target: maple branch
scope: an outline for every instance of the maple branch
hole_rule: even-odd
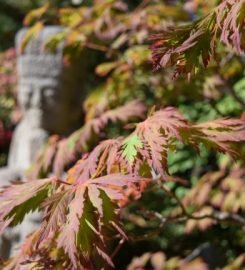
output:
[[[162,216],[160,221],[161,221],[158,227],[154,230],[149,233],[148,233],[141,235],[129,235],[129,239],[133,241],[142,241],[149,240],[159,235],[165,226],[168,222],[167,218]],[[142,215],[145,216],[150,213],[150,212],[151,211],[142,213]],[[158,213],[154,212],[154,214],[158,214],[161,215]]]
[[[190,219],[199,220],[207,218],[214,219],[220,222],[222,221],[231,220],[232,220],[245,225],[245,218],[237,214],[225,212],[220,211],[216,210],[211,214],[197,215],[198,216],[189,213],[182,202],[178,197],[176,194],[163,184],[161,186],[162,188],[167,194],[175,199],[180,207],[182,211],[182,216],[180,216],[180,218],[187,217],[185,218]]]
[[[241,216],[236,214],[218,211],[216,211],[212,214],[206,214],[199,216],[194,216],[190,214],[174,217],[166,217],[159,213],[160,212],[150,211],[144,211],[140,211],[142,215],[148,218],[152,218],[153,217],[160,221],[159,225],[155,230],[150,232],[150,233],[138,236],[132,236],[132,235],[128,238],[134,241],[143,241],[151,239],[154,237],[159,235],[165,226],[167,224],[173,222],[184,222],[190,219],[199,220],[205,219],[207,218],[222,222],[223,221],[232,220],[242,224],[245,225],[245,218],[241,217]]]
[[[195,215],[189,213],[182,202],[175,193],[175,192],[172,191],[166,186],[160,182],[162,188],[169,196],[174,198],[176,200],[182,211],[182,214],[178,216],[164,216],[158,212],[148,210],[138,211],[142,216],[148,219],[154,218],[160,221],[160,223],[157,228],[149,233],[143,235],[137,236],[130,236],[129,239],[136,241],[142,241],[153,238],[154,237],[159,235],[165,226],[167,224],[173,222],[184,222],[190,219],[199,220],[205,219],[207,218],[216,220],[217,222],[230,221],[228,220],[234,221],[243,225],[245,225],[245,218],[237,214],[233,213],[224,212],[216,210],[212,213],[211,214]]]
[[[245,218],[239,215],[234,213],[230,213],[226,212],[218,211],[215,210],[213,214],[213,218],[219,221],[221,221],[232,220],[242,224],[245,225]]]
[[[162,222],[166,222],[164,223],[171,222],[183,222],[189,219],[200,220],[208,218],[210,219],[214,219],[221,222],[223,221],[232,220],[245,225],[245,218],[237,214],[219,211],[214,211],[213,214],[206,214],[198,216],[190,215],[191,214],[175,217],[165,217],[160,214],[161,213],[155,212],[154,211],[149,213],[153,214],[152,215]]]

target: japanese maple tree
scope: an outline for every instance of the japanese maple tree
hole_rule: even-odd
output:
[[[21,246],[17,255],[1,265],[3,269],[21,269],[23,265],[28,269],[124,269],[128,263],[128,269],[206,269],[211,269],[208,261],[200,255],[203,242],[215,242],[216,231],[223,240],[221,249],[226,251],[225,263],[218,267],[223,267],[227,262],[227,269],[240,269],[245,259],[243,251],[244,245],[245,206],[244,159],[245,121],[243,111],[245,107],[244,94],[244,46],[245,0],[236,0],[211,1],[205,5],[200,1],[189,1],[192,7],[178,3],[167,4],[162,1],[141,1],[136,7],[128,1],[102,0],[90,5],[82,5],[77,8],[58,8],[49,1],[43,6],[27,15],[24,23],[30,27],[23,41],[22,47],[47,23],[58,23],[66,27],[66,31],[47,40],[46,49],[52,49],[62,41],[66,43],[65,60],[69,61],[69,57],[84,50],[93,51],[96,61],[89,85],[91,91],[84,103],[85,117],[83,126],[66,138],[52,136],[36,158],[24,182],[15,183],[3,189],[0,198],[0,232],[3,233],[6,228],[21,223],[30,211],[42,212],[42,220],[38,229],[29,235]],[[138,241],[148,241],[149,248],[138,245]],[[224,237],[225,233],[237,243],[230,244]],[[124,245],[128,245],[133,254],[128,254]],[[198,237],[199,230],[203,231],[203,237]]]

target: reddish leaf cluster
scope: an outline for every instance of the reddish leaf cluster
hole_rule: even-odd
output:
[[[87,152],[89,147],[89,142],[94,138],[93,134],[100,135],[103,130],[108,124],[109,122],[113,123],[118,122],[123,123],[127,123],[130,121],[144,118],[145,116],[146,107],[139,101],[135,100],[117,108],[106,111],[96,118],[90,120],[86,122],[84,126],[65,139],[59,140],[58,136],[51,137],[48,144],[40,154],[37,159],[32,168],[28,173],[29,178],[34,179],[39,177],[39,175],[46,174],[50,171],[57,175],[61,175],[65,170],[71,164],[81,157],[81,154]]]
[[[221,152],[228,153],[235,158],[236,157],[240,156],[240,151],[236,148],[236,143],[245,140],[244,121],[237,119],[238,120],[224,119],[216,120],[196,125],[192,125],[186,121],[180,113],[175,109],[170,107],[156,112],[151,116],[147,118],[144,122],[138,124],[135,131],[133,133],[124,143],[121,155],[121,159],[126,162],[128,167],[133,171],[130,172],[138,172],[145,161],[149,166],[154,176],[158,175],[165,177],[167,173],[167,158],[168,150],[172,148],[174,149],[176,144],[176,140],[189,144],[197,148],[200,143],[203,143],[207,148],[211,148]],[[127,147],[129,147],[130,138],[135,140],[132,147],[136,149],[136,153],[131,151],[131,155],[127,158]]]
[[[170,65],[175,66],[175,76],[182,74],[186,74],[190,75],[195,72],[198,67],[200,67],[200,58],[203,65],[206,67],[211,58],[215,56],[215,52],[218,40],[222,41],[227,45],[235,49],[240,54],[244,52],[244,4],[244,0],[223,0],[219,6],[211,13],[206,17],[191,24],[168,29],[158,34],[153,35],[152,39],[153,43],[151,47],[153,53],[152,55],[154,68],[157,69]]]
[[[63,262],[70,264],[73,269],[89,268],[95,255],[99,255],[111,265],[114,265],[105,251],[106,247],[105,240],[110,239],[113,231],[119,233],[122,237],[126,238],[118,220],[118,205],[123,204],[126,193],[125,189],[133,184],[138,188],[140,181],[150,182],[143,178],[148,176],[148,180],[156,179],[156,176],[168,180],[166,162],[168,151],[177,147],[178,141],[190,144],[197,148],[199,143],[203,142],[219,151],[225,151],[235,157],[240,153],[228,145],[245,139],[245,134],[242,130],[244,122],[237,120],[230,120],[226,119],[213,121],[197,125],[190,125],[176,109],[169,107],[153,113],[143,122],[137,124],[135,131],[124,140],[121,138],[102,142],[89,154],[84,155],[68,172],[65,181],[55,178],[29,182],[8,188],[2,192],[1,197],[0,218],[1,232],[9,225],[15,225],[21,222],[27,213],[41,208],[44,212],[42,224],[33,237],[31,242],[33,251],[24,260],[28,260],[44,252],[42,244],[51,241],[53,248],[63,253]],[[46,262],[53,262],[52,256],[46,257]],[[123,115],[120,119],[125,119]]]
[[[91,168],[81,166],[84,162],[79,162],[68,174],[66,182],[54,178],[43,180],[27,182],[16,186],[10,187],[3,191],[1,198],[4,203],[0,208],[1,228],[1,233],[8,225],[15,225],[22,221],[25,215],[29,212],[41,207],[44,211],[43,220],[41,225],[29,242],[24,244],[28,247],[30,254],[23,253],[21,258],[19,257],[18,263],[21,264],[42,253],[44,244],[51,241],[57,241],[56,248],[64,252],[68,256],[64,261],[70,261],[72,265],[72,269],[81,269],[82,266],[89,266],[93,257],[96,253],[100,255],[113,267],[113,263],[104,250],[105,248],[106,230],[116,230],[122,237],[126,237],[120,227],[113,202],[120,200],[123,196],[122,189],[129,182],[137,182],[141,179],[129,175],[113,174],[95,178],[87,178],[91,172]],[[69,184],[74,177],[78,177],[76,183]],[[47,257],[46,260],[51,259]]]
[[[126,45],[141,44],[147,40],[152,31],[164,30],[167,26],[173,24],[166,20],[174,16],[177,20],[186,20],[188,17],[187,12],[179,6],[175,6],[164,4],[160,1],[150,1],[139,6],[135,9],[130,11],[127,4],[123,1],[102,1],[91,7],[87,7],[83,6],[79,8],[65,8],[58,10],[50,3],[29,13],[26,17],[25,24],[29,26],[33,25],[30,30],[25,39],[24,46],[28,41],[38,31],[45,21],[53,21],[52,23],[59,21],[61,25],[67,27],[68,31],[63,35],[57,35],[47,43],[48,47],[56,46],[60,41],[65,39],[67,46],[77,44],[82,48],[86,47],[99,50],[112,52]],[[96,40],[96,45],[93,41]]]

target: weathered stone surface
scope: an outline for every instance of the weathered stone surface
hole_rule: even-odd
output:
[[[51,36],[65,30],[59,27],[51,26],[53,27],[45,27],[35,39],[30,41],[22,52],[21,47],[21,42],[27,30],[23,29],[17,34],[16,41],[16,45],[18,54],[17,67],[19,79],[18,86],[18,101],[23,114],[23,118],[15,130],[11,144],[8,162],[8,167],[0,169],[0,186],[6,185],[12,180],[23,179],[25,170],[30,166],[37,153],[46,141],[50,134],[55,134],[66,135],[79,126],[81,120],[82,110],[81,102],[84,97],[82,80],[80,70],[82,62],[81,59],[77,59],[66,66],[63,61],[63,50],[64,44],[60,44],[55,51],[50,52],[45,49],[45,43]],[[11,254],[15,243],[19,243],[31,231],[36,228],[38,218],[30,215],[22,225],[14,229],[9,229],[1,241],[5,245],[4,250],[0,255],[6,258]],[[4,249],[1,245],[0,249]]]

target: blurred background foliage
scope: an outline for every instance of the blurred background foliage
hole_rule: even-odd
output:
[[[91,72],[85,84],[90,93],[84,103],[85,117],[85,124],[98,117],[103,113],[135,99],[141,99],[150,109],[153,105],[157,108],[168,106],[177,107],[190,122],[200,122],[222,117],[244,117],[245,97],[244,55],[239,56],[221,43],[218,48],[218,61],[212,61],[207,68],[200,68],[190,80],[183,76],[173,79],[171,66],[153,73],[149,45],[149,38],[152,33],[178,24],[190,22],[208,14],[219,1],[212,0],[208,1],[195,0],[185,1],[170,0],[134,1],[77,0],[69,1],[0,0],[0,85],[0,146],[1,150],[0,165],[5,164],[12,130],[21,116],[16,108],[16,80],[15,65],[14,36],[17,30],[21,27],[25,14],[30,13],[25,19],[25,24],[35,27],[36,23],[58,23],[68,28],[64,36],[58,35],[48,41],[47,47],[52,48],[64,39],[66,43],[66,59],[83,50],[89,50],[91,58],[88,68]],[[161,220],[141,215],[145,211],[154,211],[163,215],[179,213],[178,204],[162,190],[158,187],[152,188],[144,193],[141,198],[124,209],[122,216],[126,228],[131,240],[124,245],[115,257],[116,269],[125,269],[128,264],[130,269],[243,269],[245,241],[244,227],[230,224],[229,222],[220,224],[208,219],[199,222],[195,220],[178,223],[168,223],[161,229]],[[174,150],[168,154],[169,173],[188,180],[185,184],[173,182],[167,184],[191,211],[201,213],[217,210],[244,215],[245,210],[244,159],[235,163],[224,155],[203,149],[198,153],[188,147],[180,145],[178,151]],[[122,127],[116,124],[110,124],[99,134],[92,134],[97,138],[88,142],[88,149],[92,149],[99,140],[122,135]],[[36,13],[30,12],[48,3],[47,9]],[[39,176],[40,160],[38,166],[34,165],[35,177]],[[157,259],[166,268],[154,268]],[[73,135],[71,144],[75,145],[77,137]],[[49,173],[53,166],[49,166],[49,171],[42,172],[42,176]],[[129,263],[137,255],[138,261]],[[187,265],[193,261],[193,265]]]

